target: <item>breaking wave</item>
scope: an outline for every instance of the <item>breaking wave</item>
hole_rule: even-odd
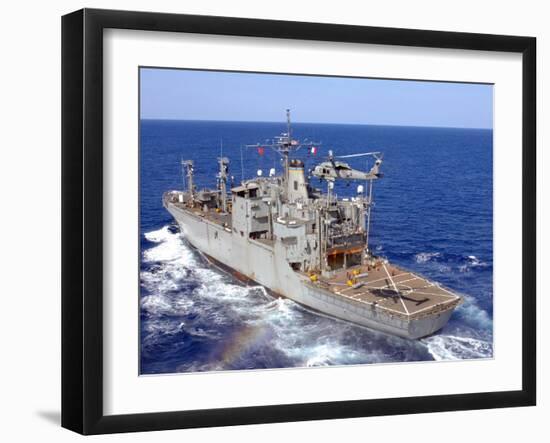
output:
[[[195,250],[189,246],[174,226],[165,226],[160,229],[145,233],[140,276],[141,292],[141,373],[159,373],[258,368],[303,367],[391,362],[437,360],[450,360],[464,358],[484,358],[492,354],[491,338],[486,342],[478,338],[461,338],[452,324],[439,334],[419,341],[412,341],[384,334],[311,312],[289,299],[275,299],[267,294],[263,287],[244,285],[213,267]],[[476,305],[472,297],[457,310],[461,327],[482,328],[491,328],[492,323],[489,315]]]
[[[490,264],[483,261],[474,255],[463,255],[443,254],[440,252],[422,252],[420,253],[414,254],[414,260],[417,264],[426,265],[432,264],[436,266],[436,268],[442,271],[451,271],[453,268],[462,273],[469,272],[473,269],[478,268],[486,268],[490,266]]]
[[[427,252],[423,252],[415,255],[415,261],[418,263],[425,263],[433,259],[434,258],[439,257],[442,255],[438,252],[433,252],[429,253]]]
[[[461,272],[470,272],[472,269],[477,268],[484,268],[489,266],[489,264],[480,260],[480,259],[473,255],[469,255],[471,256],[466,257],[463,264],[459,266],[460,273]]]
[[[492,343],[480,339],[465,337],[460,337],[441,334],[443,335],[437,335],[420,340],[427,346],[428,350],[435,360],[439,361],[446,360],[456,360],[482,358],[491,358],[493,355],[493,348]]]
[[[468,325],[478,330],[485,331],[492,331],[493,321],[490,315],[478,305],[474,298],[468,295],[462,295],[464,303],[460,306],[455,311],[463,324]]]

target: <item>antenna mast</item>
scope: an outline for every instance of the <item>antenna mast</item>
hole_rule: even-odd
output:
[[[180,161],[182,180],[183,186],[182,190],[185,191],[186,189],[185,169],[185,166],[184,162],[183,157],[180,157]]]
[[[193,172],[194,167],[193,166],[194,164],[192,160],[183,160],[181,161],[182,169],[186,169],[187,181],[187,187],[191,197],[191,201],[193,201],[194,197],[194,188],[195,188],[193,180]]]
[[[289,139],[290,141],[291,139],[291,131],[290,114],[290,109],[286,109],[287,123],[287,132]]]
[[[369,182],[368,199],[367,220],[366,239],[366,243],[367,249],[370,255],[370,252],[369,242],[370,228],[371,215],[372,203],[373,183],[373,179],[370,179]]]
[[[227,176],[229,161],[229,159],[225,157],[218,157],[219,165],[219,172],[218,176],[219,182],[219,188],[220,194],[221,208],[223,212],[227,212]]]
[[[283,149],[282,152],[284,156],[284,178],[286,187],[288,188],[289,172],[289,154],[292,144],[291,133],[290,110],[291,109],[286,109],[287,123],[287,140],[286,149]]]
[[[271,140],[266,141],[264,144],[244,145],[248,148],[269,148],[278,153],[283,159],[284,170],[283,175],[284,189],[286,190],[286,194],[288,195],[289,179],[289,155],[291,151],[297,151],[303,147],[308,147],[319,146],[320,143],[309,141],[300,142],[300,141],[292,139],[292,134],[290,114],[290,109],[286,109],[287,123],[287,132],[275,137]]]
[[[244,172],[243,155],[243,146],[241,143],[240,147],[240,151],[241,169],[241,184],[245,183],[244,182]]]

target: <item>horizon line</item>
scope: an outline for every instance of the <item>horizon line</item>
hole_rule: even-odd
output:
[[[362,123],[347,123],[319,122],[297,121],[293,121],[292,124],[308,124],[331,125],[365,126],[379,126],[400,127],[423,128],[454,129],[488,130],[493,130],[493,127],[476,127],[454,126],[440,126],[418,125],[405,124],[401,125],[397,124],[384,124]],[[286,124],[282,121],[248,120],[228,120],[206,119],[192,119],[170,118],[160,118],[140,117],[139,120],[168,121],[178,121],[201,122],[217,122],[240,123],[277,123]]]

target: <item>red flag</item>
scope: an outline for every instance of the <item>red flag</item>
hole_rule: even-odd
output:
[[[264,148],[262,147],[258,147],[258,153],[259,155],[263,155],[264,153]]]

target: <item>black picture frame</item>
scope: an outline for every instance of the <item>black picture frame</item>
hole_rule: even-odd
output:
[[[525,37],[417,30],[207,16],[83,9],[64,16],[62,20],[62,426],[82,434],[94,434],[296,421],[524,406],[536,405],[536,95],[536,38]],[[103,78],[103,31],[109,28],[308,40],[509,52],[522,54],[523,79],[522,116],[522,227],[522,390],[512,391],[298,404],[291,404],[107,416],[103,412],[103,341],[102,336],[103,196]]]

